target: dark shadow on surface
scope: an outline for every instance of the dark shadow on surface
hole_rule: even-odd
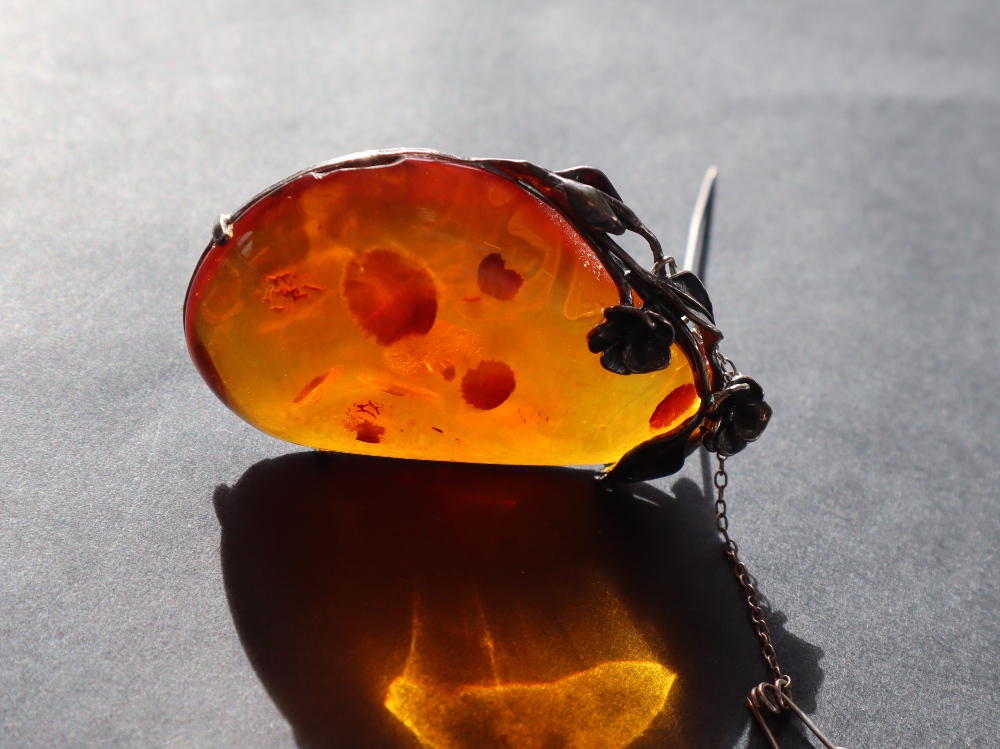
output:
[[[222,532],[222,567],[229,603],[241,641],[262,683],[290,723],[300,747],[419,747],[413,733],[383,706],[388,688],[407,666],[417,598],[433,643],[435,677],[443,684],[459,684],[479,666],[468,650],[468,601],[474,600],[499,652],[511,654],[513,682],[552,679],[618,658],[634,633],[648,646],[653,658],[677,674],[664,711],[632,746],[638,749],[667,746],[730,749],[750,718],[745,706],[747,691],[767,675],[739,588],[721,552],[710,504],[693,481],[677,481],[671,497],[645,484],[604,486],[581,470],[428,463],[307,452],[254,464],[233,487],[219,486],[214,497]],[[781,613],[771,614],[773,634],[786,669],[796,675],[795,696],[804,709],[811,710],[822,675],[817,663],[822,651],[787,633]],[[616,617],[610,599],[624,611],[628,627],[607,624]],[[781,731],[794,748],[795,727]]]

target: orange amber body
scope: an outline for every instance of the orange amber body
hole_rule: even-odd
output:
[[[609,464],[648,439],[675,431],[701,408],[695,371],[686,353],[675,342],[667,369],[625,376],[606,371],[587,345],[587,333],[603,319],[603,308],[619,303],[617,288],[583,236],[558,210],[511,180],[470,163],[423,157],[415,152],[387,165],[307,173],[260,197],[234,219],[230,241],[209,247],[193,278],[184,312],[188,347],[201,374],[226,405],[252,425],[275,437],[319,449],[402,458],[508,464]]]

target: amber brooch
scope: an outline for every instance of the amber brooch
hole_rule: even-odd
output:
[[[698,266],[707,245],[715,174],[710,170],[699,192],[683,264],[666,255],[656,237],[626,205],[604,172],[587,166],[554,172],[523,161],[463,158],[427,150],[384,150],[347,156],[295,174],[257,195],[233,214],[220,216],[188,288],[184,309],[186,340],[196,367],[216,395],[240,417],[272,436],[313,448],[397,458],[521,465],[606,465],[606,480],[639,481],[673,474],[699,444],[717,455],[715,524],[742,589],[773,680],[753,688],[746,703],[772,749],[778,746],[762,712],[794,712],[828,749],[836,749],[791,699],[791,678],[781,670],[755,586],[728,531],[725,460],[761,436],[772,414],[760,385],[719,352],[722,339]],[[653,267],[647,271],[612,238],[627,231],[643,237],[653,254]]]
[[[675,473],[697,445],[731,456],[761,435],[771,413],[758,383],[740,374],[718,349],[722,339],[706,289],[692,269],[679,269],[601,171],[587,166],[555,172],[521,161],[461,158],[433,151],[393,150],[357,154],[315,166],[268,188],[231,215],[221,216],[190,283],[183,313],[187,342],[196,367],[216,395],[239,416],[271,436],[318,449],[402,458],[503,464],[608,465],[608,478],[635,482]],[[612,237],[628,231],[641,235],[653,253],[653,269],[643,269]]]

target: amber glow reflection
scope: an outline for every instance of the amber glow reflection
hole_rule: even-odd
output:
[[[392,682],[385,705],[415,733],[424,745],[438,749],[457,747],[488,746],[534,747],[567,746],[589,749],[625,747],[644,732],[653,718],[662,710],[675,676],[659,664],[648,662],[612,662],[545,684],[516,684],[468,687],[453,693],[442,693],[404,676]]]
[[[227,594],[239,636],[262,683],[292,727],[299,749],[374,747],[390,749],[555,749],[560,748],[729,749],[746,721],[745,684],[758,682],[759,652],[729,570],[720,557],[709,504],[689,495],[680,501],[652,491],[645,500],[634,497],[641,487],[601,487],[587,471],[496,467],[300,453],[256,464],[231,488],[221,487],[215,497],[222,530],[222,560]]]
[[[436,620],[419,598],[414,607],[412,643],[403,673],[390,684],[384,705],[417,736],[423,745],[435,749],[457,749],[492,746],[525,748],[576,747],[583,749],[616,749],[627,746],[644,732],[663,709],[676,676],[659,662],[619,604],[604,589],[580,600],[586,615],[563,621],[537,622],[534,628],[523,620],[532,614],[518,609],[514,628],[525,638],[497,638],[480,604],[470,606],[467,621]],[[552,673],[574,661],[584,661],[596,651],[607,651],[609,643],[622,659],[598,663],[555,679],[523,680],[514,675]],[[479,680],[468,683],[448,683],[456,677],[455,666],[471,675],[480,672]],[[449,663],[457,652],[464,654],[464,663]],[[596,634],[609,636],[606,642],[593,642]]]

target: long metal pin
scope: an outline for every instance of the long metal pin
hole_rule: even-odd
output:
[[[764,720],[762,715],[759,709],[752,699],[748,699],[747,703],[750,710],[758,725],[764,734],[768,742],[771,749],[780,749],[770,729]]]
[[[691,218],[682,269],[694,272],[705,284],[710,236],[712,210],[714,203],[714,191],[718,168],[713,165],[708,168],[702,182]],[[710,484],[712,475],[708,450],[700,449],[705,497],[711,496]]]
[[[716,179],[718,172],[717,166],[710,166],[705,175],[702,182],[691,219],[682,269],[694,272],[704,283],[707,262]]]
[[[783,695],[783,700],[786,706],[794,712],[827,749],[843,749],[837,746],[823,734],[820,730],[792,700],[787,695]]]

